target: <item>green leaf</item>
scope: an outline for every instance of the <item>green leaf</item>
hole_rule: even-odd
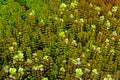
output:
[[[92,25],[90,26],[94,29],[96,29],[96,25]]]
[[[19,59],[23,59],[24,56],[23,53],[19,53],[18,56]]]
[[[10,74],[16,74],[16,68],[10,68],[9,70]]]
[[[63,31],[59,33],[60,38],[61,37],[65,37],[65,33]]]
[[[23,72],[24,69],[20,67],[19,67],[18,71],[19,73]]]
[[[12,46],[10,46],[9,49],[10,51],[14,51],[14,47]]]
[[[15,60],[18,60],[18,55],[16,55],[12,58]]]
[[[83,72],[81,68],[77,68],[79,69],[76,69],[76,77],[81,77],[83,74]]]
[[[48,80],[48,78],[44,78],[41,80]]]

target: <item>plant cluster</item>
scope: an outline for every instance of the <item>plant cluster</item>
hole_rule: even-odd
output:
[[[119,0],[116,0],[115,4],[107,3],[107,0],[97,0],[99,1],[93,0],[1,0],[0,3],[0,61],[0,80],[58,80],[118,80],[120,75],[120,19]]]

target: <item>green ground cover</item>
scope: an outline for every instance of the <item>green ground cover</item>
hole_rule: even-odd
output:
[[[93,0],[0,0],[0,80],[119,80],[120,74],[120,13],[119,0],[116,0],[115,4],[107,3],[103,4],[105,0],[101,0],[97,1]]]

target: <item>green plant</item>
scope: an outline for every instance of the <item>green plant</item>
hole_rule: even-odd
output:
[[[114,4],[108,1],[108,3],[104,2],[107,0],[1,0],[0,3],[0,61],[0,80],[9,80],[7,79],[16,80],[43,80],[75,80],[79,79],[92,80],[96,79],[97,80],[107,80],[111,79],[118,80],[118,73],[120,69],[120,46],[120,19],[119,0],[115,0]]]

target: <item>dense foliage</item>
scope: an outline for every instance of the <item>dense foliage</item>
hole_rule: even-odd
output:
[[[120,13],[119,0],[115,0],[114,2],[107,0],[0,0],[0,80],[58,80],[118,80],[120,76]]]

